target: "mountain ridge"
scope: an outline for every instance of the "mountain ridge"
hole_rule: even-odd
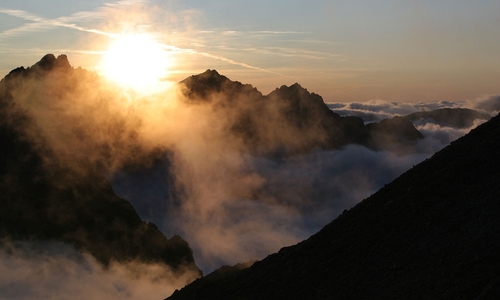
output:
[[[372,125],[366,126],[361,118],[352,116],[342,117],[328,108],[321,96],[310,92],[297,83],[288,86],[284,85],[265,95],[249,84],[233,81],[214,70],[208,70],[203,73],[191,76],[179,83],[185,86],[183,91],[189,102],[198,104],[211,103],[222,111],[224,115],[234,116],[235,122],[229,125],[231,131],[243,139],[247,146],[258,153],[274,153],[277,149],[290,153],[303,153],[316,148],[327,150],[339,149],[350,144],[359,144],[375,150],[386,150],[395,151],[400,148],[404,152],[413,151],[412,147],[423,137],[410,121],[400,118],[384,120],[383,125],[377,126]],[[284,140],[278,129],[286,128],[288,135],[300,136],[299,142]],[[263,131],[260,123],[262,116],[268,120]]]

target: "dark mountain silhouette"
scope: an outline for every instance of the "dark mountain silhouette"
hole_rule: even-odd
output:
[[[167,239],[158,229],[155,224],[142,221],[130,204],[114,194],[111,186],[103,175],[103,163],[88,161],[80,163],[76,159],[68,161],[62,159],[59,153],[49,146],[48,136],[44,136],[33,116],[16,102],[28,84],[34,82],[48,88],[56,79],[60,89],[51,91],[55,100],[59,94],[69,97],[67,92],[77,89],[76,80],[85,81],[90,80],[96,76],[81,69],[73,69],[63,55],[56,58],[52,55],[46,55],[42,60],[30,68],[18,68],[9,73],[0,83],[0,237],[3,242],[10,240],[28,240],[61,241],[73,245],[79,250],[88,252],[104,265],[108,265],[111,261],[126,262],[134,260],[145,262],[163,263],[180,272],[188,270],[200,272],[194,263],[193,254],[187,242],[177,235]],[[79,139],[85,139],[84,133],[75,132]],[[46,101],[54,101],[53,105],[60,104],[52,99],[42,99]],[[33,95],[30,99],[34,101],[37,95]],[[99,153],[99,148],[91,150]]]
[[[491,119],[491,115],[480,113],[474,110],[461,108],[444,108],[431,111],[422,111],[413,113],[403,116],[412,122],[415,122],[420,120],[431,119],[438,124],[442,126],[461,128],[469,128],[473,126],[476,120],[487,120]]]
[[[399,117],[366,126],[361,118],[352,116],[342,117],[330,110],[319,95],[309,92],[297,83],[290,86],[282,86],[265,96],[250,85],[232,81],[213,70],[208,70],[201,74],[191,76],[180,83],[185,86],[184,93],[192,103],[211,103],[227,118],[234,121],[229,124],[231,131],[241,137],[252,151],[263,153],[283,152],[288,153],[306,152],[314,148],[329,149],[338,149],[350,144],[359,144],[376,150],[385,149],[395,151],[411,151],[413,145],[423,137],[410,121]]]
[[[336,219],[310,238],[294,246],[287,247],[244,270],[229,272],[224,276],[201,278],[171,296],[171,300],[184,299],[497,299],[500,295],[500,238],[500,186],[497,181],[500,176],[500,116],[496,116],[410,170]]]

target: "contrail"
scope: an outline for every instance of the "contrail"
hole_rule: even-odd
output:
[[[198,50],[184,48],[180,48],[172,45],[162,44],[166,50],[184,52],[182,53],[197,54],[206,57],[214,59],[219,60],[235,65],[241,66],[250,69],[252,69],[273,74],[282,76],[286,76],[285,75],[274,71],[255,66],[245,63],[240,62],[227,58],[220,56],[214,55],[209,53],[197,51]]]
[[[15,35],[19,33],[32,31],[35,30],[42,30],[47,27],[59,27],[70,28],[76,30],[106,36],[112,38],[120,37],[120,34],[107,32],[96,29],[91,29],[62,21],[71,20],[71,17],[62,17],[55,19],[47,19],[22,10],[16,10],[0,7],[0,13],[1,13],[16,17],[29,21],[35,22],[36,23],[29,24],[0,33],[0,39]],[[260,71],[277,75],[284,76],[283,74],[273,71],[234,60],[224,57],[204,52],[202,52],[192,49],[187,49],[181,48],[171,45],[162,44],[166,49],[178,51],[186,53],[196,54],[246,68]],[[131,1],[121,1],[127,3]]]
[[[53,27],[63,27],[70,28],[81,31],[103,35],[111,37],[117,36],[116,34],[110,33],[95,29],[90,29],[79,26],[75,24],[70,24],[60,21],[68,17],[62,17],[55,19],[46,19],[35,15],[25,11],[8,9],[0,7],[0,13],[2,13],[29,21],[33,21],[34,23],[29,24],[16,28],[31,28],[36,30],[38,24],[39,30],[46,26]],[[6,33],[15,31],[17,29],[13,29],[2,33]]]

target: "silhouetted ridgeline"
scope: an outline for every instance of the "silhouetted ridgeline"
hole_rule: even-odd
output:
[[[315,235],[297,245],[285,248],[246,269],[215,278],[209,276],[197,280],[180,291],[175,292],[169,299],[334,299],[498,299],[500,295],[500,235],[500,184],[500,116],[497,116],[405,173],[372,196],[345,212]]]
[[[319,95],[309,92],[297,83],[290,86],[282,86],[265,96],[250,85],[232,81],[213,70],[208,70],[202,74],[191,76],[180,83],[185,85],[184,93],[192,103],[210,103],[226,118],[232,121],[229,126],[231,131],[243,139],[251,151],[259,153],[297,153],[306,152],[314,148],[329,149],[338,149],[350,144],[359,144],[374,149],[384,149],[403,152],[412,151],[412,146],[423,137],[409,120],[401,118],[396,118],[385,120],[378,126],[372,125],[366,126],[360,117],[342,117],[330,110]]]
[[[58,127],[59,135],[50,136],[50,131],[42,131],[43,121],[54,116],[47,114],[35,122],[35,114],[43,109],[30,111],[20,104],[22,100],[34,105],[40,100],[46,106],[64,107],[64,103],[70,103],[72,92],[80,92],[77,83],[95,84],[95,75],[80,69],[73,69],[63,55],[56,58],[52,55],[47,55],[31,68],[16,68],[0,82],[0,238],[2,243],[11,240],[49,240],[61,241],[74,245],[77,249],[88,252],[106,266],[111,261],[125,262],[132,261],[163,263],[180,272],[188,270],[199,271],[194,262],[192,251],[186,241],[177,235],[168,240],[154,224],[142,221],[129,203],[115,195],[103,174],[105,161],[93,160],[92,156],[99,152],[104,157],[111,157],[114,153],[105,146],[86,149],[78,146],[68,160],[63,154],[67,152],[56,147],[58,139],[63,140],[65,131]],[[71,131],[72,136],[83,145],[88,143],[84,132]],[[116,141],[119,146],[127,147],[126,143],[118,138],[122,132],[116,131]],[[89,116],[90,122],[99,124],[96,117]],[[103,126],[103,130],[110,130],[116,124],[107,124],[111,127]],[[65,124],[69,129],[73,124]]]

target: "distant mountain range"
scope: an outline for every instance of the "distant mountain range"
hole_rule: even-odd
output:
[[[286,247],[245,269],[230,269],[207,276],[174,293],[169,299],[406,299],[497,299],[500,295],[500,238],[500,186],[497,181],[500,176],[500,116],[497,116],[405,173],[373,195],[347,211],[310,238],[294,246]]]

